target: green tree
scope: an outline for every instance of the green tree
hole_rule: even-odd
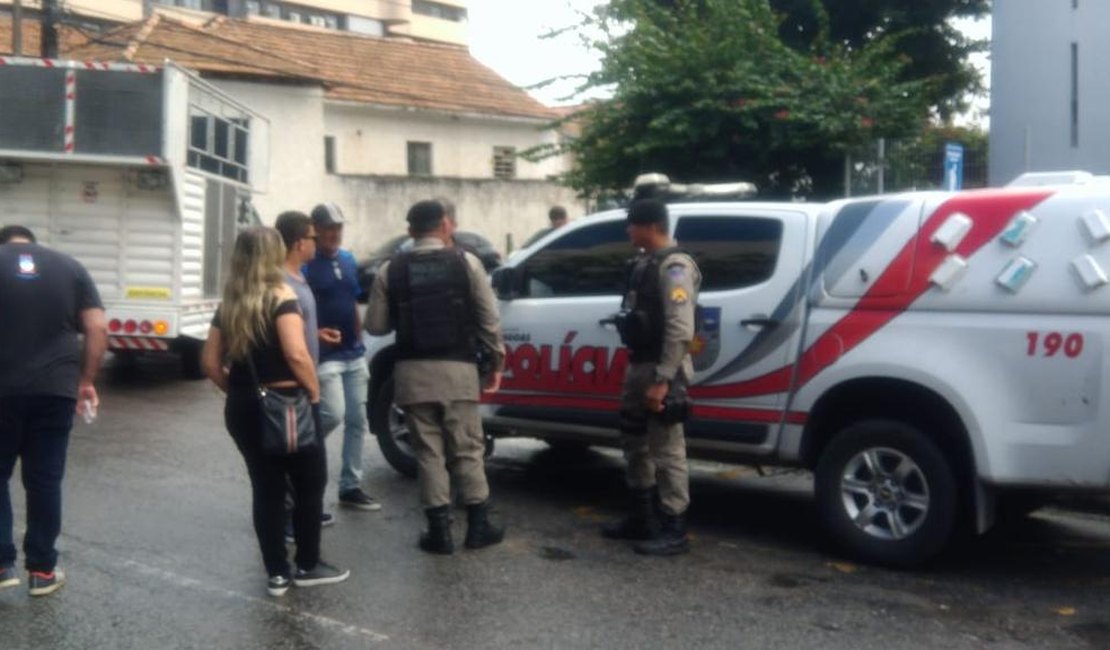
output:
[[[990,11],[990,0],[822,0],[829,38],[852,47],[859,47],[884,34],[899,34],[895,49],[907,62],[900,76],[901,80],[914,79],[929,81],[925,89],[928,103],[944,121],[966,109],[969,94],[981,90],[981,76],[969,62],[968,55],[984,48],[985,43],[970,39],[950,24],[952,18],[982,18]],[[772,7],[784,17],[779,33],[790,46],[800,48],[808,47],[820,35],[824,16],[814,8],[812,0],[771,0]]]
[[[897,52],[898,35],[879,36],[856,48],[828,38],[828,17],[818,0],[811,0],[818,27],[814,37],[804,46],[789,46],[780,35],[781,20],[767,0],[613,0],[590,14],[578,33],[593,34],[592,45],[602,54],[602,69],[590,75],[581,89],[610,88],[612,99],[589,104],[573,118],[580,124],[581,133],[561,146],[575,156],[575,166],[564,180],[585,194],[628,186],[639,171],[660,171],[683,181],[754,180],[766,196],[833,195],[838,189],[843,152],[880,136],[897,137],[920,130],[928,111],[927,81],[903,79],[906,59]]]

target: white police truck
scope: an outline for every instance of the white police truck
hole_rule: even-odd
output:
[[[745,202],[678,203],[670,205],[673,238],[696,258],[704,277],[699,303],[705,313],[692,349],[696,372],[690,393],[694,403],[687,431],[689,456],[720,461],[812,468],[819,514],[831,538],[854,557],[883,564],[914,565],[938,553],[960,525],[985,532],[1001,503],[1064,490],[1110,489],[1110,365],[1103,347],[1110,332],[1110,179],[1073,173],[1025,176],[1006,188],[955,192],[926,192],[843,200],[822,205]],[[618,309],[629,252],[623,209],[587,217],[547,236],[493,274],[509,353],[503,389],[489,398],[483,417],[488,434],[593,444],[617,444],[618,396],[628,357],[608,319]],[[391,341],[370,340],[372,425],[387,459],[402,473],[415,473],[402,422],[391,402]]]

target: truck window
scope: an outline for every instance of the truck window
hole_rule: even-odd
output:
[[[774,272],[782,239],[783,225],[779,219],[760,217],[706,216],[699,217],[681,217],[676,228],[676,239],[679,245],[694,257],[702,273],[702,291],[715,291],[737,289],[761,283],[769,279]]]
[[[572,231],[553,241],[526,260],[522,266],[525,296],[534,297],[561,297],[607,295],[619,295],[623,291],[626,263],[634,252],[628,239],[625,221],[617,220],[595,224]]]

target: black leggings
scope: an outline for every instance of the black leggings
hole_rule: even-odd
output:
[[[261,447],[261,420],[257,396],[253,389],[231,386],[225,406],[225,423],[246,463],[252,485],[254,525],[268,575],[291,576],[284,539],[285,501],[287,482],[292,486],[295,496],[293,512],[294,537],[296,542],[295,563],[300,569],[311,570],[319,561],[323,499],[327,480],[326,455],[322,440],[313,450],[285,456],[263,454]]]

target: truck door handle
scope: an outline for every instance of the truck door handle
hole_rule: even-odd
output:
[[[780,321],[776,319],[764,316],[757,316],[751,318],[740,320],[740,326],[745,328],[754,329],[772,328],[777,327],[780,323]]]

